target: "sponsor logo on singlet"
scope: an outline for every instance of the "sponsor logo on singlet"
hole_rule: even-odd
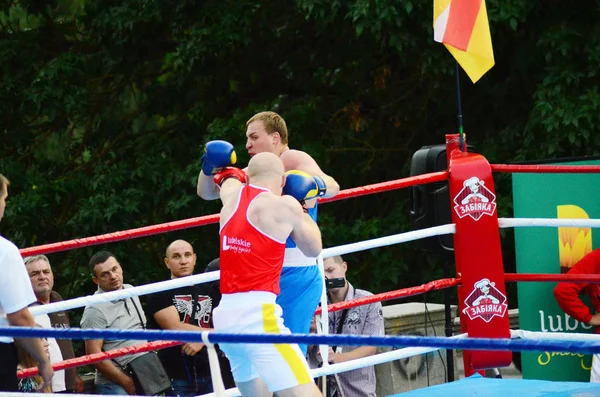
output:
[[[232,251],[235,253],[251,253],[251,243],[243,238],[234,237],[223,235],[223,239],[222,248],[223,251]]]

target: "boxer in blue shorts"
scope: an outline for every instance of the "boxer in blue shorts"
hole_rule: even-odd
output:
[[[310,199],[304,199],[284,190],[284,194],[291,194],[301,201],[316,222],[317,216],[317,202],[316,197],[332,197],[338,194],[340,187],[334,179],[323,172],[314,159],[306,152],[290,149],[288,145],[288,131],[284,119],[276,113],[267,111],[258,113],[248,120],[246,135],[246,148],[251,156],[264,152],[270,152],[279,156],[282,161],[287,172],[293,172],[314,177],[318,193]],[[293,333],[309,333],[311,321],[319,302],[322,290],[322,279],[316,263],[316,258],[310,258],[301,254],[292,240],[288,239],[286,243],[286,250],[280,284],[281,291],[276,302],[282,307],[284,323]],[[214,200],[219,198],[219,192],[211,177],[205,175],[201,172],[199,176],[197,190],[198,195],[207,200]],[[232,165],[236,162],[235,154],[231,155]],[[306,353],[306,345],[301,345],[302,350]],[[231,164],[222,164],[226,166]]]
[[[283,267],[280,280],[280,294],[277,299],[277,303],[282,307],[284,323],[293,333],[309,333],[310,325],[312,318],[321,298],[323,285],[322,278],[315,258],[306,257],[297,247],[293,240],[290,236],[286,242],[286,247]],[[317,221],[317,205],[307,210],[313,220]],[[302,344],[298,345],[306,356],[307,345]]]

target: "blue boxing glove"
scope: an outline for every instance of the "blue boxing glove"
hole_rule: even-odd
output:
[[[226,141],[220,140],[216,140],[207,142],[204,149],[204,154],[201,159],[202,163],[202,170],[207,177],[220,171],[225,167],[235,164],[237,160],[237,157],[232,144]]]
[[[323,179],[319,176],[313,176],[307,173],[297,170],[291,170],[285,173],[286,181],[283,190],[283,195],[289,195],[293,197],[303,204],[305,200],[313,199],[314,198],[324,196],[326,192],[326,185]]]

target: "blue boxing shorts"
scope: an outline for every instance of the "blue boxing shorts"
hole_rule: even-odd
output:
[[[310,325],[321,298],[323,287],[323,278],[316,264],[308,266],[284,266],[282,270],[280,281],[280,292],[276,302],[282,308],[284,325],[293,333],[308,334],[310,330]],[[300,347],[305,355],[307,350],[307,345],[301,343]],[[288,254],[289,249],[286,249],[286,257]]]
[[[283,267],[280,280],[280,292],[276,302],[282,308],[284,324],[292,333],[308,334],[310,330],[310,325],[321,298],[323,287],[323,279],[317,265],[317,258],[306,257],[296,246],[295,242],[289,237],[286,242],[286,247]],[[308,213],[316,223],[318,212],[318,204],[308,209]],[[300,344],[301,351],[306,355],[308,345]]]

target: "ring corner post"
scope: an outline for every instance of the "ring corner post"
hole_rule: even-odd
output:
[[[456,227],[454,238],[454,247],[457,277],[461,277],[461,285],[458,289],[459,311],[462,331],[467,332],[469,337],[490,338],[510,338],[510,329],[498,219],[496,197],[490,165],[482,155],[460,151],[459,134],[448,134],[446,138],[452,220]],[[478,370],[510,366],[512,359],[511,351],[480,351],[464,351],[465,376],[469,376]]]

